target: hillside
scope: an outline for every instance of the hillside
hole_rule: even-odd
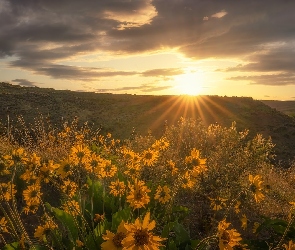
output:
[[[67,120],[71,121],[76,115],[81,122],[89,121],[94,124],[94,127],[101,127],[103,132],[110,132],[117,138],[125,139],[130,137],[134,128],[136,133],[141,134],[146,134],[150,130],[154,135],[159,136],[164,129],[165,124],[171,125],[183,117],[201,118],[205,125],[217,123],[223,126],[230,126],[233,121],[236,121],[238,130],[249,129],[252,137],[257,133],[261,133],[266,137],[271,136],[276,146],[277,160],[282,161],[284,165],[288,164],[288,161],[293,159],[295,155],[295,122],[293,118],[277,110],[270,107],[263,102],[246,97],[230,97],[208,96],[189,97],[187,96],[145,96],[122,94],[101,94],[86,92],[77,92],[65,90],[61,91],[51,89],[32,87],[23,87],[12,85],[5,83],[0,83],[0,103],[1,107],[0,118],[4,126],[7,120],[8,113],[11,120],[16,121],[18,115],[22,115],[27,123],[31,123],[38,115],[49,116],[52,123],[59,124]]]
[[[287,101],[269,100],[262,100],[262,102],[271,107],[277,109],[277,110],[286,114],[290,116],[295,117],[295,101]]]

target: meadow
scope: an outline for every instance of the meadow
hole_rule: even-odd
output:
[[[274,145],[270,138],[265,138],[260,134],[251,137],[248,130],[238,130],[235,123],[227,127],[216,124],[206,126],[199,120],[182,118],[174,125],[166,126],[161,137],[156,137],[151,133],[145,135],[135,134],[124,140],[115,139],[109,132],[104,134],[86,123],[80,123],[77,118],[60,126],[53,126],[48,119],[40,117],[28,126],[20,119],[18,125],[3,126],[0,142],[0,242],[2,249],[188,249],[295,249],[295,227],[294,218],[295,200],[294,171],[293,167],[286,169],[273,165]]]

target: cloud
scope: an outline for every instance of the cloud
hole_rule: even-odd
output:
[[[29,87],[34,87],[36,83],[30,81],[25,79],[16,79],[12,80],[12,82],[17,83],[19,85]]]
[[[165,0],[138,0],[134,1],[118,0],[73,0],[69,1],[17,0],[12,1],[0,0],[0,58],[10,57],[16,59],[10,63],[10,67],[20,68],[34,73],[61,79],[76,79],[89,80],[103,77],[137,75],[148,77],[157,76],[161,77],[182,74],[181,69],[158,69],[141,72],[133,72],[95,68],[68,66],[61,62],[80,56],[85,56],[94,53],[108,53],[114,55],[137,54],[160,51],[167,48],[176,50],[191,59],[220,58],[233,58],[245,61],[240,66],[225,69],[225,71],[255,72],[264,75],[273,76],[277,83],[290,84],[295,65],[293,62],[295,38],[294,30],[295,16],[293,12],[295,8],[295,1],[286,1],[268,0],[267,4],[263,1],[252,0],[244,1],[225,0],[221,1],[205,0],[171,0],[168,5]],[[281,74],[288,74],[291,78],[283,80]],[[251,80],[256,83],[260,80],[256,77]],[[261,77],[260,84],[265,82]]]
[[[140,74],[143,76],[148,77],[167,76],[171,76],[183,74],[185,72],[180,68],[167,68],[165,69],[154,69],[145,71]]]
[[[247,58],[247,60],[252,61],[252,62],[245,64],[240,64],[234,67],[231,67],[224,70],[228,72],[231,71],[238,71],[261,72],[281,71],[290,72],[295,72],[295,66],[294,62],[295,54],[295,45],[282,45],[264,53],[259,53],[254,55]]]
[[[211,17],[216,18],[221,18],[228,14],[226,11],[222,10],[222,11],[216,13],[212,15],[211,16]]]
[[[157,91],[166,90],[171,88],[173,87],[169,85],[163,86],[156,86],[153,84],[143,84],[139,86],[133,86],[117,88],[107,89],[97,89],[96,91],[100,93],[106,93],[110,92],[115,93],[113,92],[131,91],[135,91],[133,90],[139,91],[145,93],[153,92]]]
[[[238,76],[227,78],[228,80],[243,81],[247,81],[251,84],[256,84],[273,86],[277,86],[294,85],[295,83],[295,74],[289,73],[282,73],[280,74],[268,74],[262,75],[242,76]]]

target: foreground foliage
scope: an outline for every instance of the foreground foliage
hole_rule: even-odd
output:
[[[0,211],[0,238],[3,249],[210,249],[293,249],[295,234],[294,213],[294,187],[291,178],[292,170],[282,172],[272,166],[273,152],[273,145],[270,139],[265,139],[260,135],[250,139],[247,131],[238,132],[234,124],[229,128],[213,125],[205,127],[198,121],[181,119],[176,126],[167,127],[162,137],[157,139],[152,136],[138,136],[126,141],[120,141],[113,138],[111,134],[102,135],[85,124],[79,128],[77,119],[70,124],[65,123],[63,129],[56,129],[40,120],[35,124],[16,130],[8,128],[9,133],[1,136],[0,151]]]

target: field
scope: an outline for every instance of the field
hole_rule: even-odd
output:
[[[10,113],[4,112],[0,140],[0,249],[195,249],[294,249],[295,227],[295,188],[294,184],[295,172],[293,163],[284,168],[276,158],[276,147],[271,137],[256,132],[258,125],[264,124],[264,134],[272,133],[279,138],[285,132],[269,128],[268,119],[273,118],[272,125],[276,128],[281,120],[288,131],[292,129],[292,118],[249,98],[203,97],[198,110],[194,113],[189,108],[196,99],[186,99],[187,108],[183,110],[176,106],[170,109],[171,103],[181,99],[146,96],[152,101],[144,106],[139,105],[142,97],[123,95],[102,95],[105,112],[113,112],[111,120],[100,113],[104,123],[109,125],[113,133],[107,132],[107,126],[102,129],[90,123],[80,122],[87,117],[68,119],[58,122],[42,115],[36,116],[26,123],[25,108],[28,112],[32,110],[22,104],[24,116],[12,118],[17,102],[9,106]],[[32,88],[11,89],[2,88],[2,96],[10,95],[10,103],[13,95],[24,98]],[[132,129],[136,115],[142,118],[143,109],[146,109],[143,130]],[[128,120],[123,119],[114,124],[116,109],[122,107],[119,114],[128,115],[123,111],[130,109]],[[264,115],[261,121],[246,120],[247,116],[254,120],[253,113]],[[203,113],[202,120],[195,115],[206,108],[213,113]],[[62,93],[54,92],[43,103],[55,98]],[[80,93],[70,93],[60,98],[73,98]],[[19,102],[29,104],[32,99],[18,98]],[[162,110],[163,106],[170,112],[158,114]],[[86,99],[80,99],[81,110]],[[64,107],[64,112],[75,111]],[[157,126],[168,119],[157,131]],[[117,100],[125,100],[123,106]],[[255,130],[241,128],[250,126]],[[219,119],[217,123],[209,119]],[[230,125],[223,125],[230,121]]]

